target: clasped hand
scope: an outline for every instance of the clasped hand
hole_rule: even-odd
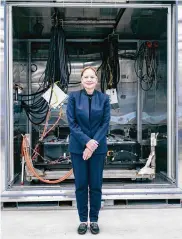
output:
[[[92,155],[95,150],[97,149],[98,145],[98,143],[94,140],[93,139],[91,140],[86,144],[86,148],[83,153],[83,158],[84,160],[88,160]]]

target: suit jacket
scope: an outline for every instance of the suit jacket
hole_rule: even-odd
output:
[[[99,144],[98,148],[95,150],[94,154],[106,153],[108,149],[107,146],[107,141],[106,136],[108,131],[110,118],[110,105],[109,96],[98,91],[95,89],[92,98],[90,116],[90,121],[89,118],[89,101],[87,96],[85,90],[78,90],[80,91],[71,92],[68,99],[67,112],[66,110],[68,122],[70,129],[69,148],[69,152],[78,154],[82,154],[85,148],[88,141],[94,138]]]

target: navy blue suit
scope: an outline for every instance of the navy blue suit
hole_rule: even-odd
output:
[[[70,129],[70,136],[69,151],[72,153],[82,154],[84,150],[85,146],[90,139],[95,139],[99,144],[99,146],[95,152],[95,154],[105,153],[107,152],[107,148],[106,135],[108,130],[110,118],[110,107],[109,96],[100,92],[95,90],[92,97],[91,109],[90,116],[90,121],[89,118],[89,106],[88,97],[83,89],[82,91],[70,92],[67,108],[67,116]]]
[[[90,198],[90,221],[95,222],[98,220],[98,216],[101,204],[101,198],[102,178],[105,159],[107,151],[107,145],[106,136],[108,131],[110,118],[110,107],[109,96],[98,91],[94,90],[91,103],[90,112],[89,111],[89,103],[88,96],[85,90],[81,90],[79,91],[71,92],[69,96],[67,108],[67,115],[68,123],[70,128],[69,149],[73,166],[73,170],[75,178],[76,193],[77,205],[80,219],[81,223],[87,221],[88,217],[88,185],[90,190],[89,192]],[[94,139],[99,143],[98,147],[92,155],[90,159],[86,160],[83,160],[83,152],[86,146],[87,142],[92,139]]]

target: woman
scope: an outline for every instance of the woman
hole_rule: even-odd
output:
[[[95,68],[91,67],[85,67],[81,74],[81,82],[83,89],[79,91],[71,92],[69,96],[67,108],[67,116],[70,130],[69,153],[70,151],[75,181],[77,206],[80,222],[78,229],[78,234],[84,234],[87,232],[88,224],[88,186],[89,188],[89,192],[90,210],[89,214],[90,224],[90,230],[94,235],[99,233],[98,219],[99,211],[101,206],[102,186],[102,178],[104,165],[107,149],[106,135],[109,127],[110,115],[110,104],[108,95],[102,93],[96,90],[95,89],[98,82],[97,74]]]

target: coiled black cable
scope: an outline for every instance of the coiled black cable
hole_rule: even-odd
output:
[[[37,92],[30,94],[25,95],[21,95],[21,105],[24,110],[28,118],[33,124],[38,125],[42,124],[45,120],[49,111],[49,107],[52,97],[53,88],[55,83],[65,92],[67,92],[71,70],[71,65],[69,61],[68,50],[67,52],[65,34],[63,29],[59,22],[59,20],[55,14],[55,19],[53,19],[53,25],[51,29],[51,34],[49,48],[48,57],[46,65],[45,74],[42,83]],[[43,93],[47,91],[51,86],[51,93],[50,98],[48,104],[42,96]]]
[[[158,67],[159,61],[157,53],[157,48],[153,46],[149,47],[146,42],[143,42],[140,46],[140,47],[136,55],[135,64],[134,63],[135,72],[140,81],[140,85],[143,91],[149,91],[153,86],[153,85],[155,81],[157,85],[157,81]]]
[[[113,88],[117,89],[117,84],[119,83],[120,77],[119,54],[118,56],[118,41],[115,35],[112,35],[110,38],[105,40],[103,44],[103,49],[101,53],[101,55],[102,63],[98,69],[98,71],[101,70],[101,91],[104,92],[105,92],[106,89],[110,89]]]

